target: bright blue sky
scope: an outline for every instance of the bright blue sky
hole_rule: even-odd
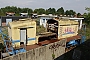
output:
[[[32,9],[41,8],[47,9],[51,7],[52,8],[54,8],[59,9],[57,8],[62,7],[66,10],[70,10],[71,9],[77,12],[83,13],[86,12],[85,9],[85,7],[90,7],[90,0],[0,0],[0,8],[7,6],[15,6],[23,8],[23,7],[27,7]]]

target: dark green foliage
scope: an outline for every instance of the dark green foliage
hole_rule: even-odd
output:
[[[1,42],[0,44],[0,49],[3,49],[4,47],[4,46]]]
[[[16,13],[16,17],[17,16],[21,13],[29,13],[29,14],[33,12],[33,10],[29,8],[21,8],[14,6],[7,6],[5,7],[0,9],[0,14],[1,16],[5,16],[6,12],[12,12]]]
[[[35,8],[34,13],[38,13],[38,11],[40,10],[36,9]]]
[[[77,13],[75,11],[71,10],[66,10],[65,15],[75,15]]]
[[[79,13],[77,13],[77,17],[80,17],[82,15]]]
[[[37,35],[41,33],[42,33],[46,32],[46,28],[42,26],[37,26],[36,31]]]
[[[52,54],[52,58],[55,59],[55,54]]]
[[[87,7],[84,9],[88,11],[88,13],[85,13],[83,14],[85,19],[85,22],[89,28],[90,24],[90,8]]]
[[[88,26],[89,28],[90,24],[90,13],[84,13],[85,22]]]
[[[57,12],[58,15],[64,15],[64,11],[63,7],[62,7],[58,9]]]
[[[55,15],[56,13],[56,9],[54,8],[48,8],[50,9],[46,9],[46,14],[51,14]]]
[[[40,14],[38,15],[42,14],[45,14],[45,9],[41,8],[37,9],[36,10],[35,8],[34,13]]]
[[[42,14],[50,14],[57,15],[55,14],[60,15],[65,15],[63,14],[70,15],[74,15],[76,12],[72,10],[66,10],[65,13],[63,7],[60,8],[56,10],[55,8],[50,8],[46,9],[40,8],[32,10],[31,8],[22,8],[14,6],[7,6],[5,7],[0,9],[0,14],[1,16],[5,16],[6,14],[6,12],[15,12],[15,16],[19,16],[20,13],[28,13],[29,15],[33,13]]]
[[[90,7],[89,9],[88,7],[84,9],[88,11],[88,13],[84,13],[83,15],[85,19],[84,18],[84,23],[85,23],[87,28],[86,29],[86,38],[89,39],[90,39]]]

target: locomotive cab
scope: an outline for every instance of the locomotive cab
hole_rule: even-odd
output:
[[[38,40],[39,44],[43,45],[42,44],[42,41],[44,41],[43,44],[48,44],[54,42],[58,40],[58,21],[57,21],[53,19],[48,19],[46,26],[47,32],[39,34],[39,36]]]
[[[49,19],[47,22],[47,32],[57,33],[55,34],[58,35],[58,21],[57,21],[53,19]]]

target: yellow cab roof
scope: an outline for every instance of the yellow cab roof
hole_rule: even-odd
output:
[[[78,24],[78,21],[68,19],[64,18],[59,18],[61,19],[53,19],[56,20],[59,24],[60,25],[69,25],[67,24],[71,25],[74,24]]]
[[[8,24],[11,28],[14,27],[22,27],[27,26],[33,23],[37,24],[36,23],[34,20],[30,19],[19,19],[19,21],[17,21],[9,22]]]

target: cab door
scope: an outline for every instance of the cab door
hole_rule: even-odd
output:
[[[26,40],[27,36],[26,38],[27,32],[28,31],[24,28],[22,29],[20,29],[20,42],[24,42],[24,44],[26,44]]]

